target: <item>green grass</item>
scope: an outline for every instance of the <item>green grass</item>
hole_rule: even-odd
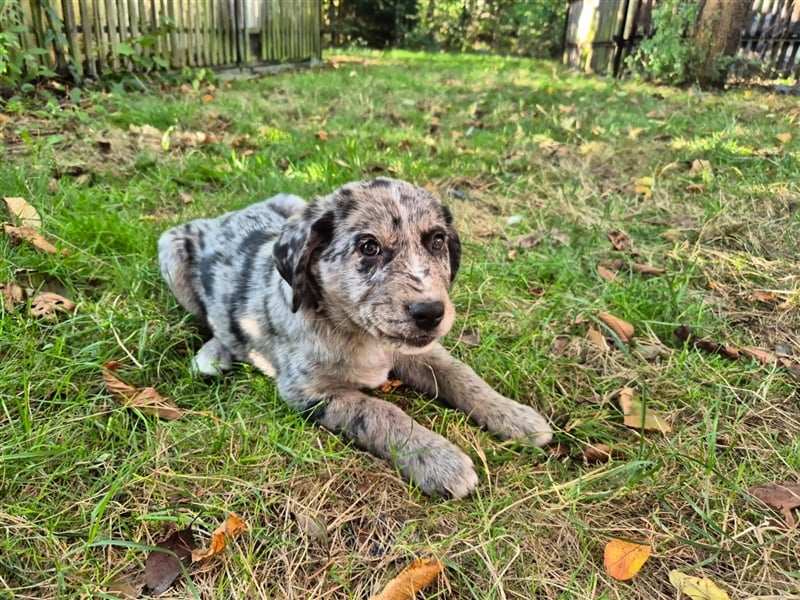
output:
[[[416,555],[438,554],[450,567],[427,597],[470,599],[539,598],[676,598],[667,576],[672,568],[711,578],[734,598],[800,595],[798,532],[780,527],[781,516],[745,494],[748,486],[773,481],[797,481],[800,459],[797,381],[785,370],[708,354],[680,343],[672,332],[685,322],[703,337],[800,356],[797,252],[800,167],[797,141],[776,136],[797,131],[800,102],[747,89],[711,94],[575,75],[554,64],[490,57],[398,53],[331,55],[323,67],[201,90],[125,95],[87,94],[80,106],[9,102],[2,109],[0,193],[25,197],[40,210],[47,236],[68,253],[51,257],[0,238],[0,282],[23,279],[28,268],[49,286],[58,280],[77,304],[75,313],[52,322],[33,319],[24,306],[0,316],[0,596],[23,598],[113,597],[109,583],[141,580],[145,556],[168,522],[193,523],[202,544],[231,510],[243,516],[251,529],[171,592],[177,597],[294,598],[363,598],[375,593]],[[158,275],[154,244],[160,232],[178,222],[235,209],[283,190],[311,198],[349,180],[386,174],[433,187],[454,210],[465,247],[463,268],[452,293],[460,315],[445,344],[503,393],[538,407],[556,423],[560,454],[499,442],[452,411],[400,391],[392,395],[403,408],[471,453],[482,479],[476,496],[460,503],[427,498],[403,482],[389,466],[309,424],[283,405],[269,380],[245,366],[214,382],[190,378],[188,361],[203,335],[178,307]],[[155,387],[190,413],[171,423],[121,408],[104,388],[101,366],[112,358],[124,361],[118,375],[133,385]],[[573,324],[580,315],[595,322],[598,311],[610,312],[636,326],[636,341],[662,341],[663,356],[646,361],[627,346],[602,353]],[[616,582],[603,571],[603,546],[612,537],[648,539],[654,555],[631,582]],[[614,394],[628,384],[672,424],[672,434],[640,433],[625,427]],[[631,253],[613,250],[606,234],[621,229],[631,235],[636,261],[662,267],[666,274],[647,278],[624,269],[614,283],[599,277],[596,265]],[[129,129],[146,125],[214,136],[206,145],[140,140]],[[617,452],[608,464],[585,464],[580,453],[593,443],[606,443]],[[510,253],[514,238],[534,231],[549,232],[538,245]],[[300,514],[325,525],[325,537],[313,537],[291,516]],[[636,180],[653,177],[652,197],[635,192]],[[752,301],[754,290],[772,290],[776,303]],[[568,331],[571,340],[561,353],[553,353],[553,340]],[[480,337],[478,346],[457,341],[465,329]],[[691,171],[693,160],[709,160],[710,171]]]

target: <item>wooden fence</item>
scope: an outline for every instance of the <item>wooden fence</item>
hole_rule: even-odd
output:
[[[24,30],[18,36],[21,49],[44,48],[48,52],[37,56],[51,70],[79,77],[95,77],[110,72],[151,68],[212,67],[242,67],[321,57],[321,0],[19,0],[15,13],[6,12],[3,19],[22,21]],[[0,30],[8,25],[0,20]]]
[[[587,71],[618,76],[625,71],[625,59],[633,53],[640,40],[652,34],[652,13],[659,0],[569,0],[569,5],[564,46],[564,62]],[[800,74],[800,0],[753,0],[743,31],[742,41],[738,56],[761,65],[761,71],[768,76],[798,78]]]

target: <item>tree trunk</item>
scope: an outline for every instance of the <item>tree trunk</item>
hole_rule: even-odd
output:
[[[701,87],[722,87],[726,80],[729,68],[721,59],[735,56],[741,42],[741,36],[746,24],[752,2],[748,0],[704,0],[693,37],[697,58],[696,80]]]

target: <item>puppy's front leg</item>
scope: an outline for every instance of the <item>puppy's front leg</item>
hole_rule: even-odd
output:
[[[552,438],[552,430],[546,419],[533,409],[503,396],[494,390],[469,367],[449,354],[442,346],[437,344],[431,351],[423,354],[401,356],[395,365],[395,373],[400,380],[414,389],[432,397],[436,397],[453,407],[465,412],[475,423],[505,439],[519,439],[528,440],[539,446],[549,443]]]
[[[471,460],[464,452],[441,436],[418,424],[398,407],[386,401],[371,397],[359,391],[346,389],[332,392],[318,402],[307,404],[311,418],[324,427],[335,432],[341,432],[358,446],[393,463],[404,476],[417,484],[424,493],[447,495],[457,498],[466,497],[476,488],[478,479]]]

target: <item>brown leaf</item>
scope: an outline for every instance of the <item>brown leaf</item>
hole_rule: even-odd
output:
[[[462,330],[456,343],[461,344],[467,347],[478,347],[481,345],[481,341],[479,333],[475,330],[470,328],[466,328]]]
[[[161,551],[153,550],[147,557],[145,563],[145,585],[153,595],[160,595],[170,587],[175,580],[192,561],[192,552],[196,547],[191,527],[173,532],[166,540],[157,544]]]
[[[762,290],[756,290],[752,292],[750,297],[752,300],[761,302],[770,303],[774,302],[776,299],[776,295],[774,292],[770,292]]]
[[[386,394],[390,393],[403,384],[401,380],[395,379],[389,379],[381,385],[377,390],[381,393]]]
[[[3,197],[9,213],[14,224],[21,227],[29,227],[33,229],[41,229],[42,221],[38,211],[23,198],[19,197]]]
[[[666,272],[664,269],[658,268],[650,265],[638,263],[631,263],[630,267],[632,271],[637,272],[644,275],[660,275]]]
[[[598,265],[597,270],[598,274],[606,281],[612,282],[617,279],[617,275],[612,271],[602,265]]]
[[[604,463],[608,462],[615,453],[611,447],[605,444],[599,443],[587,445],[583,452],[583,461],[590,464]]]
[[[692,161],[690,168],[690,174],[695,175],[711,171],[711,165],[708,160],[700,159],[696,159]]]
[[[785,518],[787,527],[793,528],[796,522],[791,512],[793,508],[800,508],[800,483],[794,482],[772,482],[764,484],[753,486],[748,489],[749,493],[769,506],[779,509]]]
[[[135,408],[145,413],[152,414],[167,420],[175,420],[182,417],[183,413],[173,400],[161,396],[153,387],[147,387],[140,390],[125,383],[111,373],[117,369],[120,363],[116,361],[109,361],[103,365],[103,378],[109,392],[124,404],[125,408]]]
[[[778,362],[777,356],[771,352],[757,347],[744,347],[739,350],[740,355],[747,356],[755,359],[763,365],[772,365]]]
[[[327,542],[327,529],[322,518],[313,517],[304,513],[291,513],[291,516],[302,533],[310,539]]]
[[[621,251],[627,249],[630,245],[630,238],[626,232],[614,230],[608,234],[608,238],[612,245],[615,250]]]
[[[565,351],[570,341],[570,336],[566,335],[557,335],[553,340],[551,347],[551,352],[556,355],[562,355]]]
[[[665,433],[671,433],[671,427],[662,416],[658,415],[655,411],[649,409],[645,410],[643,403],[639,399],[634,389],[626,386],[619,391],[618,401],[624,416],[623,423],[628,427],[653,431],[659,431]]]
[[[239,535],[247,529],[246,523],[238,515],[231,513],[223,524],[218,527],[212,534],[211,544],[208,548],[192,550],[191,555],[191,562],[196,562],[202,560],[220,552],[225,548],[227,539],[231,539]]]
[[[24,226],[17,227],[7,223],[2,224],[5,234],[11,238],[15,243],[20,243],[25,242],[44,252],[52,254],[57,254],[58,250],[35,229],[33,227],[22,225]]]
[[[734,359],[739,357],[740,353],[738,349],[732,346],[726,345],[710,340],[704,338],[700,338],[694,334],[691,327],[687,325],[682,325],[675,329],[675,334],[681,341],[701,350],[711,353],[720,355]]]
[[[596,346],[603,351],[608,351],[609,347],[604,336],[596,329],[593,326],[589,325],[587,329],[587,338]]]
[[[685,191],[692,193],[701,193],[706,191],[706,185],[701,183],[693,183],[685,186]]]
[[[16,282],[12,281],[7,283],[0,283],[0,293],[2,293],[4,310],[9,313],[14,311],[15,305],[24,302],[25,298],[25,291]]]
[[[380,594],[373,596],[370,600],[413,600],[418,592],[431,583],[444,568],[445,564],[435,558],[416,559],[396,577],[389,582]]]
[[[633,325],[607,312],[600,312],[596,315],[603,323],[613,331],[622,342],[626,343],[631,339],[635,332]]]
[[[70,313],[74,311],[76,306],[72,301],[58,294],[51,292],[41,292],[33,300],[31,304],[30,311],[33,316],[39,318],[44,318],[49,320],[53,320],[57,318],[57,312]]]
[[[777,134],[776,137],[780,142],[784,144],[789,143],[792,139],[792,134],[790,133],[780,133],[782,134]]]
[[[541,243],[542,239],[542,233],[529,233],[518,237],[513,241],[512,245],[513,247],[525,249],[533,247]]]
[[[328,139],[328,134],[325,130],[320,130],[316,132],[315,137],[320,140],[323,141],[327,141]]]

